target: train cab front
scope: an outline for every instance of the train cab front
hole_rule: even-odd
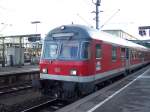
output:
[[[42,54],[40,62],[40,72],[41,85],[45,93],[52,94],[56,96],[64,95],[71,96],[79,89],[85,89],[85,91],[88,91],[86,86],[87,83],[93,80],[93,78],[91,75],[94,68],[93,69],[91,54],[90,50],[91,48],[91,41],[88,39],[82,38],[82,36],[87,36],[87,35],[83,33],[78,29],[74,30],[74,28],[69,28],[65,30],[65,26],[64,28],[56,29],[49,34],[45,39],[42,51]],[[61,94],[64,93],[66,94]]]

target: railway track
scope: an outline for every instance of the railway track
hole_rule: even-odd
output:
[[[67,105],[69,102],[64,100],[56,99],[51,99],[51,100],[44,102],[40,104],[34,106],[21,111],[22,112],[45,112],[45,111],[49,112],[53,112]]]
[[[53,112],[71,103],[69,102],[64,100],[58,99],[47,97],[38,97],[40,98],[32,99],[29,101],[22,102],[21,104],[18,104],[10,106],[4,105],[0,105],[0,112]]]
[[[11,93],[23,90],[27,89],[31,89],[32,88],[31,84],[22,84],[20,85],[13,86],[9,86],[1,87],[0,90],[0,95],[8,94]]]
[[[34,112],[39,110],[45,107],[46,106],[50,105],[51,104],[57,100],[55,99],[53,99],[45,102],[34,106],[21,111],[22,112]]]

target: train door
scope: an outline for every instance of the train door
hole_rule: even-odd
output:
[[[121,57],[122,67],[125,67],[126,65],[126,57],[125,52],[125,48],[121,48]]]
[[[95,72],[96,74],[99,73],[100,70],[102,69],[101,66],[102,52],[102,47],[101,43],[96,43],[95,46]]]
[[[130,57],[129,48],[126,48],[126,54],[125,52],[126,57],[125,60],[126,58],[125,67],[127,70],[128,70],[130,66]]]

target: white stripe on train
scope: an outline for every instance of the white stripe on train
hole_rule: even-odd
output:
[[[105,72],[90,76],[77,76],[79,75],[75,76],[67,76],[59,75],[49,74],[45,74],[41,73],[40,76],[41,79],[57,80],[67,81],[80,82],[90,82],[101,79],[111,76],[116,75],[118,73],[123,73],[125,70],[125,68],[120,68],[118,69],[117,69]],[[135,68],[139,66],[141,66],[147,63],[148,62],[143,62],[145,63],[133,65],[128,68],[131,69]]]

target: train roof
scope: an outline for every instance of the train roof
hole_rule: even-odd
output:
[[[149,51],[150,49],[148,49],[148,48],[138,44],[132,42],[124,39],[110,34],[103,31],[99,31],[98,30],[94,31],[89,31],[90,36],[94,38],[95,39],[99,39],[106,42],[118,45],[128,47],[128,48],[132,48],[144,51]]]
[[[65,28],[65,30],[63,31],[68,32],[77,31],[81,32],[80,35],[80,37],[88,39],[93,39],[102,40],[102,41],[116,45],[122,46],[130,48],[132,48],[144,51],[150,51],[150,49],[148,49],[148,48],[138,44],[132,42],[121,38],[110,34],[103,31],[100,31],[96,29],[92,28],[82,25],[65,25],[61,26],[57,28],[56,28],[49,32],[49,34],[62,32],[62,28]]]

